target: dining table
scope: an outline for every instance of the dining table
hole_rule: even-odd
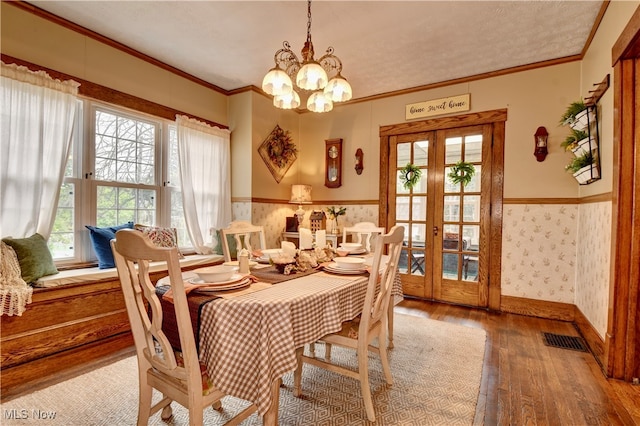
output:
[[[339,331],[343,322],[352,319],[361,313],[369,279],[368,272],[351,272],[343,274],[332,272],[318,268],[286,275],[279,272],[272,265],[259,265],[252,268],[250,275],[252,282],[244,288],[226,291],[196,291],[189,293],[188,298],[200,361],[205,366],[210,377],[217,388],[226,394],[255,403],[264,425],[278,425],[279,392],[282,376],[296,368],[296,348],[315,342],[324,335]],[[396,302],[402,299],[402,286],[398,275],[394,283],[393,297]],[[168,276],[158,281],[156,287],[161,295],[168,288]],[[188,282],[198,275],[191,271],[183,273],[183,279]],[[171,305],[163,300],[165,314],[171,311]],[[384,254],[381,267],[386,267]]]

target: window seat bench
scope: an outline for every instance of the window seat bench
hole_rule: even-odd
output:
[[[0,394],[3,400],[24,392],[56,375],[133,347],[133,341],[123,297],[116,269],[100,269],[96,268],[68,269],[54,275],[43,277],[34,285],[32,301],[21,316],[0,315]],[[189,255],[180,261],[183,272],[201,267],[223,263],[224,259],[222,255]],[[155,282],[168,274],[165,265],[152,265],[151,279]]]

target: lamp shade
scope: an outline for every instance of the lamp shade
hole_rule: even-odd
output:
[[[289,203],[296,204],[311,204],[312,200],[311,197],[311,191],[312,187],[309,185],[292,185],[291,190],[291,198]]]
[[[293,88],[292,80],[287,74],[287,73],[278,67],[275,67],[268,72],[265,76],[262,83],[262,88],[264,92],[272,96],[283,95],[292,92]]]
[[[290,93],[279,95],[274,96],[273,101],[274,106],[281,109],[294,109],[300,107],[300,97],[296,91],[291,91]]]
[[[296,78],[296,82],[297,86],[304,90],[317,90],[322,89],[326,86],[328,79],[327,73],[317,61],[304,63],[298,72]]]
[[[324,94],[329,97],[330,100],[334,102],[342,102],[350,100],[352,97],[352,89],[350,85],[346,79],[340,75],[330,79],[327,85],[324,89]]]
[[[321,91],[317,91],[310,95],[307,101],[307,107],[309,111],[316,112],[330,112],[333,108],[333,102]]]

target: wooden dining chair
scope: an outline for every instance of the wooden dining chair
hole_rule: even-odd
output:
[[[322,337],[319,341],[327,345],[325,359],[304,355],[304,347],[296,349],[297,366],[294,375],[294,396],[301,396],[302,363],[314,365],[359,380],[367,416],[370,422],[375,422],[375,412],[372,401],[368,375],[368,351],[379,354],[386,382],[390,385],[393,383],[386,348],[388,311],[393,286],[397,271],[404,234],[404,227],[394,226],[388,233],[381,236],[377,240],[362,313],[354,319],[343,323],[340,331]],[[357,354],[358,368],[354,370],[332,363],[329,354],[331,345],[337,345],[355,350]],[[381,260],[386,246],[388,259],[386,266],[380,274]],[[377,339],[377,347],[371,344]]]
[[[233,256],[229,247],[229,242],[228,235],[235,239],[237,251],[238,253],[242,248],[246,248],[251,254],[255,248],[265,249],[266,249],[266,243],[264,227],[260,226],[254,225],[247,221],[234,221],[226,228],[221,228],[223,254],[227,262],[231,261]],[[256,239],[260,246],[258,247],[254,247]]]
[[[374,240],[376,235],[380,235],[385,233],[385,227],[378,227],[374,222],[358,222],[352,226],[343,228],[343,236],[342,241],[347,243],[347,238],[350,233],[352,236],[352,241],[363,245],[367,252],[371,252],[371,241]]]
[[[161,410],[161,417],[166,420],[172,416],[171,402],[175,401],[189,410],[189,425],[203,425],[203,409],[208,406],[221,410],[221,398],[226,396],[212,384],[204,366],[199,363],[195,340],[180,268],[177,248],[161,248],[156,246],[141,232],[131,229],[126,229],[117,232],[111,244],[134,340],[138,362],[139,392],[138,425],[147,425],[150,416]],[[166,334],[162,331],[163,313],[161,304],[149,275],[149,263],[153,261],[166,262],[172,291],[181,352],[172,347]],[[237,425],[258,409],[252,404],[226,423],[230,425]],[[164,394],[162,400],[152,406],[152,388]]]

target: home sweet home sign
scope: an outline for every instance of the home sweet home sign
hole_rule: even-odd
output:
[[[433,100],[418,103],[408,104],[405,108],[406,120],[421,118],[470,110],[470,93],[461,95]]]

